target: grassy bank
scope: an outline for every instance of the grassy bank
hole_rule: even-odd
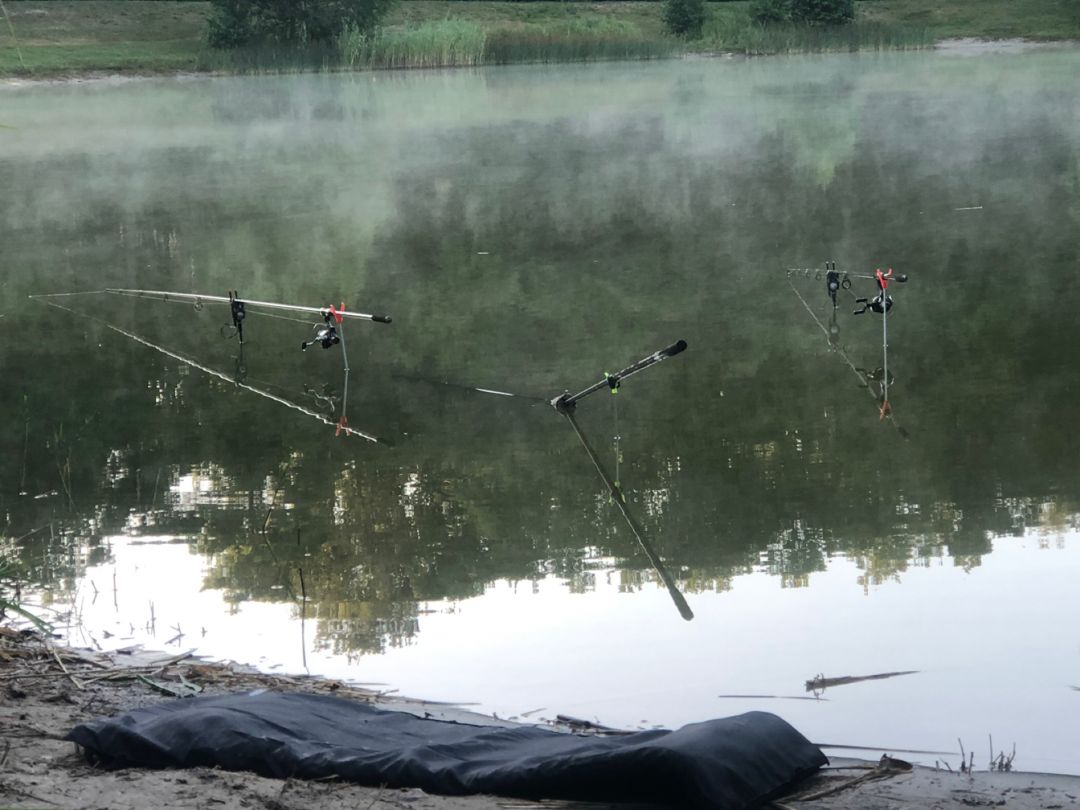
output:
[[[683,51],[763,53],[921,47],[949,37],[1080,39],[1080,4],[1060,0],[859,0],[856,24],[834,31],[796,27],[762,28],[751,23],[746,0],[709,4],[704,39],[686,43],[664,33],[660,2],[495,2],[484,0],[401,0],[375,34],[343,36],[337,44],[309,50],[265,49],[234,54],[211,50],[205,44],[209,3],[146,0],[4,0],[9,19],[0,20],[0,75],[44,77],[91,73],[170,73],[181,71],[329,69],[375,67],[413,67],[624,58],[651,58]]]

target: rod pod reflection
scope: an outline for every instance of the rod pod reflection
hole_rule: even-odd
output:
[[[624,491],[604,466],[575,417],[576,405],[578,401],[591,394],[606,388],[616,395],[623,380],[685,350],[687,346],[686,340],[680,340],[647,356],[614,374],[605,374],[602,380],[573,395],[566,392],[550,401],[551,406],[568,421],[597,472],[607,488],[611,497],[650,563],[663,583],[682,618],[688,621],[694,619],[694,614],[660,557],[645,536],[644,530],[630,512]]]

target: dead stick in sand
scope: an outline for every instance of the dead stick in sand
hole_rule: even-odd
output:
[[[876,769],[874,771],[846,780],[839,784],[812,794],[790,797],[790,801],[802,802],[815,800],[826,797],[863,783],[888,776],[894,775],[895,772],[886,770]]]
[[[55,647],[47,646],[54,658],[66,676],[78,690],[82,690],[84,687],[72,674],[64,664]]]
[[[165,669],[170,666],[193,656],[193,650],[187,650],[189,651],[177,655],[157,664],[155,669],[149,674],[154,675],[159,674]]]
[[[383,792],[386,787],[386,784],[381,784],[379,789],[375,796],[365,810],[370,810],[381,799]]]
[[[50,800],[22,790],[13,786],[11,784],[0,781],[0,789],[10,793],[37,801],[43,802],[51,805],[58,806],[56,802]]]

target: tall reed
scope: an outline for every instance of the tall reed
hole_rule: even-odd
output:
[[[350,68],[414,68],[468,66],[481,65],[484,60],[486,35],[482,27],[476,23],[449,19],[440,21],[426,22],[414,27],[398,29],[377,29],[372,33],[366,34],[354,28],[345,30],[338,38],[337,45],[342,66]]]
[[[490,64],[530,62],[552,62],[658,58],[671,55],[678,47],[677,43],[669,38],[647,37],[634,25],[625,21],[610,19],[571,19],[564,22],[546,25],[530,25],[498,28],[489,33],[485,61]]]

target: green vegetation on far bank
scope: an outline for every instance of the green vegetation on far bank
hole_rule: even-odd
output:
[[[335,43],[306,48],[251,49],[238,52],[215,50],[206,45],[211,3],[164,0],[4,0],[8,18],[0,23],[0,76],[61,76],[91,73],[163,73],[249,70],[350,69],[369,67],[423,67],[624,58],[651,58],[681,52],[719,52],[764,53],[920,47],[951,37],[1058,39],[1080,39],[1080,0],[859,0],[854,24],[835,28],[788,25],[762,27],[752,21],[749,0],[707,3],[703,37],[688,41],[665,33],[662,2],[509,2],[490,0],[399,0],[373,34],[342,34]]]

